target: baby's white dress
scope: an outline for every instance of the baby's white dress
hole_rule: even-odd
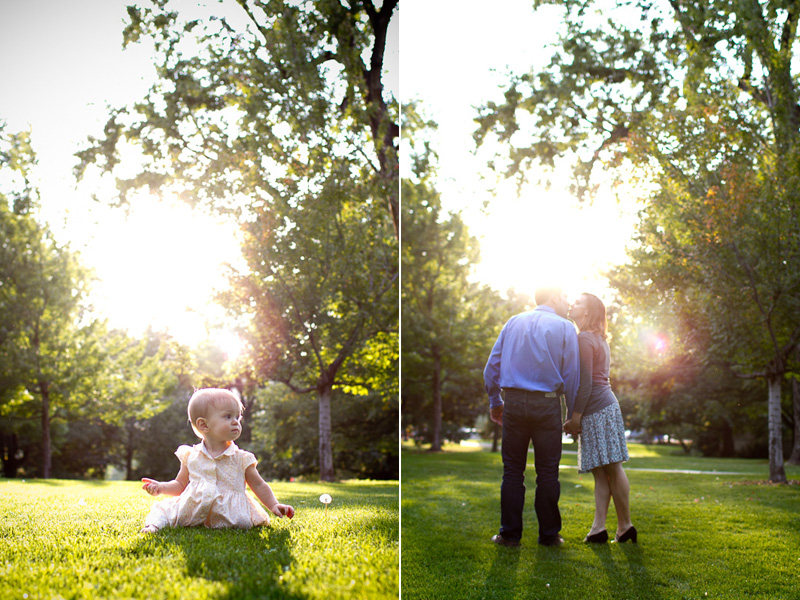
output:
[[[245,470],[258,462],[252,453],[239,449],[233,442],[220,456],[212,457],[202,442],[192,446],[182,445],[174,452],[181,462],[187,465],[189,473],[189,483],[180,495],[155,502],[145,522],[145,526],[152,525],[159,529],[167,527],[203,525],[210,528],[224,528],[228,527],[243,528],[269,524],[268,514],[257,500],[246,492]]]

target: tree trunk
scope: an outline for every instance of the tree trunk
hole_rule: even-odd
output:
[[[331,385],[326,385],[318,389],[319,407],[319,442],[320,464],[320,481],[334,481],[334,473],[332,453],[331,399]]]
[[[384,1],[380,11],[368,11],[374,35],[373,51],[370,60],[370,68],[363,71],[367,90],[365,101],[370,110],[370,124],[374,146],[379,162],[379,173],[384,185],[384,193],[387,198],[395,234],[399,236],[399,213],[397,167],[397,156],[393,140],[401,134],[398,125],[391,121],[383,95],[383,81],[382,76],[384,65],[387,31],[394,7],[398,4],[397,0]]]
[[[800,380],[794,378],[792,379],[793,413],[794,426],[793,430],[794,434],[793,439],[793,449],[790,457],[788,463],[796,465],[800,464]]]
[[[500,437],[500,427],[497,423],[493,423],[492,432],[492,445],[491,450],[494,454],[494,452],[498,452],[498,448]]]
[[[442,447],[441,433],[442,421],[441,375],[441,359],[439,349],[435,348],[433,352],[433,408],[432,431],[432,442],[431,451],[436,452],[441,451]]]
[[[3,444],[2,444],[4,453],[3,460],[3,476],[7,478],[12,478],[16,477],[17,470],[20,462],[17,457],[18,447],[18,437],[16,433],[2,436]]]
[[[735,448],[733,430],[730,424],[725,419],[722,424],[722,427],[720,443],[720,457],[732,457],[735,453]]]
[[[126,426],[127,434],[127,441],[125,449],[125,469],[126,473],[125,478],[127,480],[133,480],[132,467],[134,449],[133,430],[133,424],[129,422]]]
[[[769,437],[769,461],[770,481],[776,483],[787,483],[784,467],[781,428],[782,424],[781,419],[781,375],[770,375],[767,380],[768,384],[768,415]]]
[[[49,392],[47,384],[40,382],[39,386],[42,399],[41,419],[42,437],[42,477],[47,480],[50,477],[51,469],[51,448],[49,402]]]

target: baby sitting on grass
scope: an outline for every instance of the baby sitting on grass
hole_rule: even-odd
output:
[[[211,528],[237,527],[244,528],[269,524],[267,512],[246,492],[246,483],[259,500],[276,516],[293,518],[294,508],[278,502],[270,486],[265,482],[256,469],[257,460],[253,454],[239,449],[233,442],[241,435],[243,406],[239,398],[227,389],[198,389],[189,400],[188,413],[193,430],[202,441],[194,446],[181,445],[175,453],[182,465],[174,481],[164,482],[143,478],[143,489],[153,496],[166,495],[173,497],[155,503],[146,519],[142,533],[151,533],[165,527],[195,526],[202,525]]]

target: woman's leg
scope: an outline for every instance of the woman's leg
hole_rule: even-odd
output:
[[[594,491],[595,499],[595,513],[594,520],[589,536],[604,530],[611,496],[611,492],[608,477],[603,467],[599,467],[592,469],[595,485]]]
[[[608,479],[611,495],[614,500],[615,509],[617,514],[617,534],[620,535],[627,531],[631,526],[629,496],[630,490],[628,478],[620,462],[616,462],[602,467]]]

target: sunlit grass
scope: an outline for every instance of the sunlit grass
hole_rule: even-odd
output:
[[[795,598],[800,564],[800,486],[754,484],[768,478],[767,462],[736,459],[734,464],[748,475],[729,476],[713,472],[728,464],[727,459],[704,459],[670,454],[665,446],[663,458],[671,468],[705,466],[703,475],[629,470],[632,517],[640,533],[639,544],[591,546],[581,543],[593,520],[593,478],[570,468],[561,470],[561,506],[565,544],[562,548],[545,548],[536,544],[536,522],[533,510],[533,472],[529,472],[524,535],[520,549],[495,547],[489,540],[499,527],[499,492],[503,464],[499,454],[480,450],[437,453],[404,451],[402,457],[402,598],[489,598],[638,599],[707,598]],[[630,468],[648,459],[657,469],[659,456],[632,457]],[[612,505],[606,527],[614,534],[615,514]],[[799,467],[787,467],[787,476],[800,479]],[[563,463],[574,463],[574,455],[565,454]],[[637,455],[641,447],[631,444],[632,454]]]
[[[0,480],[0,598],[172,599],[325,598],[396,598],[398,593],[398,487],[396,482],[272,483],[277,496],[297,509],[294,520],[273,519],[272,526],[247,530],[167,529],[152,535],[138,534],[152,501],[135,482],[28,481]],[[334,498],[327,511],[317,498],[325,491]]]
[[[639,443],[628,443],[630,457],[642,458],[657,457],[661,458],[667,456],[681,455],[685,457],[685,454],[679,446],[671,445],[663,445],[651,444],[647,445]]]

